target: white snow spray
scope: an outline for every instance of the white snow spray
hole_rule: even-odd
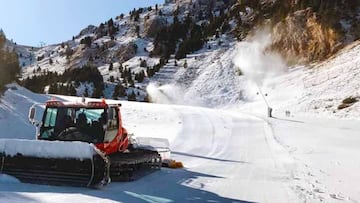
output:
[[[280,55],[276,53],[265,50],[271,44],[271,34],[267,29],[263,29],[256,32],[253,38],[249,41],[240,42],[237,46],[237,52],[234,57],[233,62],[238,69],[249,79],[260,87],[263,85],[265,79],[273,76],[278,75],[286,70],[286,65]]]
[[[152,83],[147,86],[147,91],[149,95],[150,99],[150,101],[155,103],[170,104],[179,104],[183,103],[184,94],[182,90],[177,86],[169,84],[165,85],[159,86],[153,83]]]

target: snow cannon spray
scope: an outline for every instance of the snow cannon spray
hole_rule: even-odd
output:
[[[237,45],[237,52],[233,60],[233,62],[238,69],[250,80],[250,93],[248,92],[247,94],[254,98],[258,98],[258,92],[261,96],[266,105],[268,117],[272,117],[272,109],[269,104],[262,91],[262,90],[268,85],[264,84],[266,79],[273,77],[282,73],[286,70],[286,64],[280,55],[271,51],[267,49],[271,44],[271,35],[269,29],[265,29],[256,31],[254,36],[251,40],[247,41],[241,42]],[[257,92],[255,96],[254,92]],[[255,91],[253,90],[258,89]]]
[[[174,85],[169,84],[160,86],[154,83],[152,83],[147,86],[147,92],[149,96],[151,102],[165,104],[179,104],[183,102],[184,95],[180,88]]]
[[[253,83],[250,87],[253,86],[250,91],[266,87],[268,85],[264,84],[266,79],[282,74],[286,69],[286,64],[280,55],[267,49],[271,44],[271,35],[269,29],[263,29],[255,32],[255,35],[248,41],[239,42],[236,48],[237,52],[233,58],[233,62],[236,68]],[[254,98],[258,95],[253,95]]]
[[[237,52],[234,58],[233,57],[233,62],[238,69],[250,80],[255,83],[260,87],[262,87],[265,79],[271,77],[282,74],[286,69],[286,64],[280,55],[276,53],[272,52],[266,49],[271,45],[271,35],[268,29],[264,29],[256,31],[254,37],[249,41],[240,42],[237,46]]]

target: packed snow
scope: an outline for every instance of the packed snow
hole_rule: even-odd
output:
[[[42,158],[66,158],[83,159],[87,158],[91,159],[96,152],[95,147],[91,144],[86,143],[82,142],[72,142],[52,141],[17,139],[0,139],[0,152],[7,156],[14,156],[20,154],[24,156],[28,156]]]

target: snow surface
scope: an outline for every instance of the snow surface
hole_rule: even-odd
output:
[[[288,118],[276,113],[277,119],[267,120],[261,117],[242,113],[239,109],[223,110],[188,106],[122,102],[122,112],[125,127],[132,133],[139,137],[156,137],[168,139],[172,150],[172,157],[184,163],[185,168],[176,170],[168,169],[163,169],[133,182],[121,183],[114,182],[100,190],[80,188],[32,185],[9,181],[9,177],[0,176],[0,200],[6,202],[153,202],[341,202],[357,202],[360,198],[360,192],[357,186],[360,178],[357,173],[360,169],[360,164],[352,158],[360,153],[357,146],[360,141],[359,128],[356,121],[344,121],[315,118],[294,117]],[[59,98],[77,102],[80,98],[59,96]],[[20,94],[27,93],[22,89],[10,91]],[[28,98],[35,98],[39,95],[27,94]],[[12,107],[17,108],[20,103],[15,103]],[[6,131],[8,127],[2,125],[2,129]],[[258,109],[265,104],[258,103]],[[29,140],[33,137],[29,130]],[[0,123],[4,122],[3,118]]]
[[[43,103],[51,98],[49,96],[43,95],[35,94],[17,85],[13,84],[8,86],[8,89],[0,101],[0,138],[35,139],[35,129],[33,125],[28,121],[28,112],[30,107],[35,103]],[[41,114],[40,110],[37,116],[37,120],[41,120]]]
[[[76,188],[44,186],[34,185],[28,188],[26,184],[17,183],[4,185],[0,183],[0,190],[4,201],[16,201],[55,202],[73,201],[84,202],[90,201],[95,202],[110,202],[114,201],[129,202],[186,202],[190,201],[203,202],[213,201],[218,202],[231,202],[244,200],[249,201],[265,201],[269,198],[278,202],[285,202],[296,200],[296,195],[289,196],[291,189],[285,186],[290,183],[283,179],[281,170],[273,165],[274,159],[268,151],[264,128],[264,122],[260,119],[245,115],[234,116],[229,113],[207,109],[191,107],[166,105],[123,102],[123,114],[125,125],[130,132],[134,132],[138,137],[169,137],[173,158],[185,163],[186,169],[174,170],[164,169],[131,183],[113,183],[101,190],[95,190],[83,188]],[[256,144],[262,149],[254,152],[251,143]],[[271,190],[260,189],[260,186]],[[11,197],[9,193],[17,194]],[[243,126],[247,126],[244,131]]]
[[[22,154],[24,156],[29,156],[43,158],[67,158],[82,159],[87,158],[92,159],[93,155],[96,154],[95,147],[90,144],[82,142],[72,142],[52,141],[36,140],[14,139],[0,139],[0,152],[4,152],[6,156],[14,156],[18,154]]]

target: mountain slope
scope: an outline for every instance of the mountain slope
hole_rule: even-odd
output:
[[[295,64],[302,62],[323,60],[335,53],[344,46],[357,39],[358,4],[346,1],[342,4],[338,2],[330,3],[319,1],[298,1],[284,2],[280,0],[272,1],[263,0],[254,2],[248,1],[195,1],[186,0],[182,1],[169,1],[163,5],[146,8],[135,9],[128,15],[120,15],[97,26],[88,26],[71,40],[39,49],[19,48],[21,54],[20,61],[23,65],[22,84],[34,91],[78,95],[76,96],[89,95],[95,97],[117,98],[125,100],[149,101],[146,90],[147,84],[158,83],[164,84],[159,78],[169,78],[166,83],[171,84],[176,83],[176,94],[172,95],[172,102],[181,103],[194,95],[205,97],[189,102],[200,105],[217,106],[237,103],[247,99],[248,95],[243,91],[249,84],[236,76],[243,71],[241,67],[235,68],[231,61],[238,48],[239,39],[250,41],[262,26],[268,27],[271,38],[264,51],[278,53],[284,57],[286,63]],[[84,79],[61,77],[66,69],[70,75],[77,74],[72,69],[95,67],[103,77],[103,81],[94,81],[90,78]],[[187,70],[181,70],[186,60],[174,61],[180,56],[186,58]],[[218,98],[206,98],[211,93]],[[199,29],[202,35],[199,39],[197,33]],[[26,79],[36,76],[36,79],[30,81]],[[167,77],[166,69],[172,69]],[[172,76],[172,71],[178,70],[176,75]],[[57,77],[51,73],[56,71]],[[225,94],[230,98],[224,99]],[[329,13],[333,7],[333,13]],[[211,78],[206,76],[212,74]]]

